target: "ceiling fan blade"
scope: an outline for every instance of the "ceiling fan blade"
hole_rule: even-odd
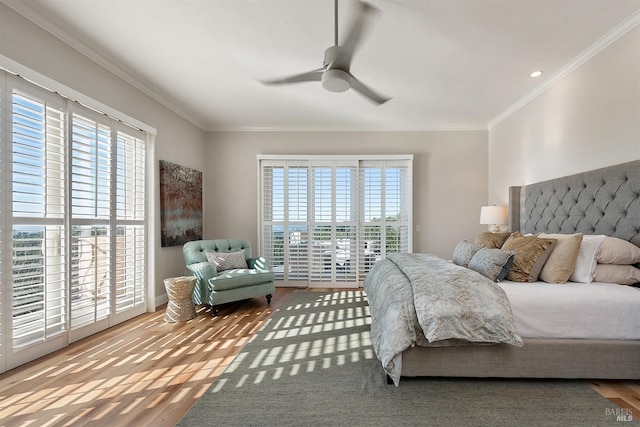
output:
[[[270,85],[285,84],[316,81],[321,81],[322,75],[326,67],[321,67],[321,68],[307,72],[299,74],[278,79],[268,80],[261,80],[262,83]]]
[[[341,45],[342,47],[340,55],[335,61],[338,62],[337,66],[342,69],[349,70],[352,57],[367,27],[375,16],[379,13],[378,9],[364,2],[358,1],[358,14],[346,36],[346,37]]]
[[[375,92],[358,80],[353,74],[349,73],[349,75],[351,78],[351,89],[355,90],[376,104],[380,105],[386,102],[391,99],[383,96]]]

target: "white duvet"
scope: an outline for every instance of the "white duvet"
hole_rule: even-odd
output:
[[[543,282],[527,283],[504,282],[499,283],[506,293],[511,305],[517,333],[524,338],[576,338],[609,339],[640,339],[640,289],[622,285],[596,282],[588,284],[570,282],[565,284],[551,284]]]

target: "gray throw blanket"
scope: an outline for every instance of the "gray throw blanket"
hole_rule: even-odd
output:
[[[386,372],[398,386],[401,370],[399,354],[413,346],[441,346],[507,343],[516,346],[522,346],[522,340],[516,333],[509,302],[503,290],[495,283],[476,272],[456,265],[436,256],[424,254],[394,254],[378,262],[366,277],[364,285],[371,311],[371,336],[373,347]]]

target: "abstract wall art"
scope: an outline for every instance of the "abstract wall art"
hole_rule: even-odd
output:
[[[202,188],[202,172],[182,166],[177,165],[160,159],[160,178],[161,240],[161,247],[182,245],[188,241],[202,239],[203,233]]]

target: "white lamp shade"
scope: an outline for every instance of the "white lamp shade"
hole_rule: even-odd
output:
[[[480,224],[488,224],[498,226],[496,225],[508,224],[508,208],[505,206],[482,206],[481,209],[480,220]]]

